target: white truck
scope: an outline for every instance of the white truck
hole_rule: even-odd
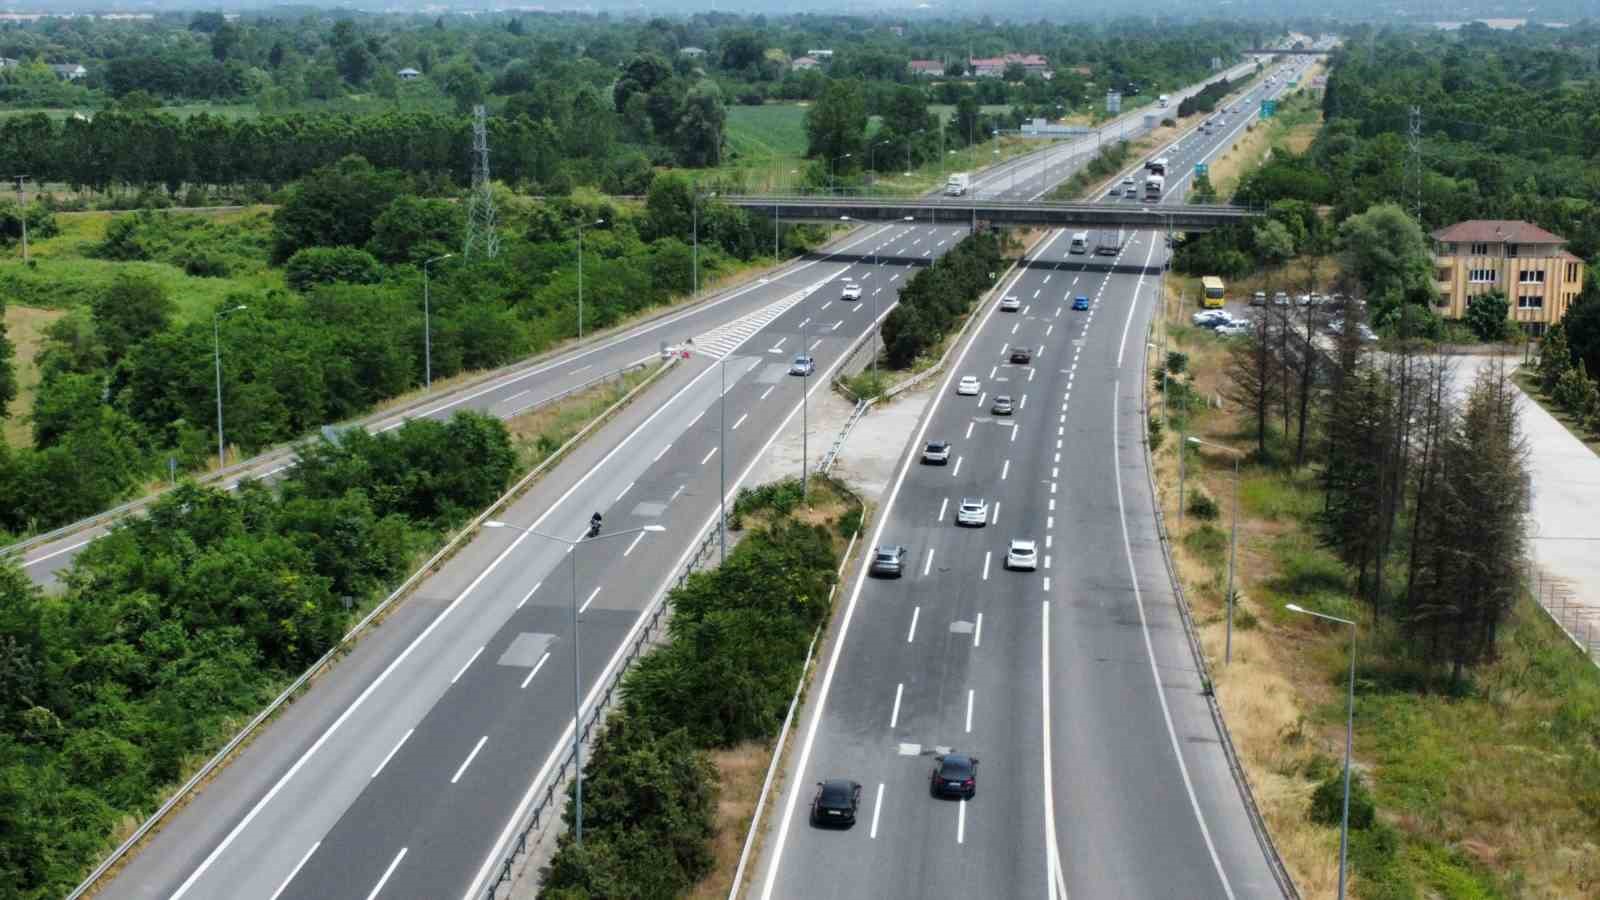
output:
[[[1169,95],[1161,94],[1158,99],[1159,106],[1163,108],[1168,107],[1170,102]]]
[[[1115,256],[1121,253],[1125,243],[1125,232],[1120,228],[1113,230],[1103,230],[1098,233],[1096,245],[1093,252],[1097,255],[1108,256]]]
[[[1164,175],[1152,174],[1145,178],[1145,191],[1144,198],[1146,202],[1159,202],[1164,192]]]
[[[967,193],[970,187],[970,174],[962,172],[949,175],[944,190],[945,196],[961,196]]]
[[[1069,250],[1069,254],[1086,254],[1088,251],[1088,232],[1083,231],[1073,233]]]

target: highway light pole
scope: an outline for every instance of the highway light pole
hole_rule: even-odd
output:
[[[1347,729],[1343,781],[1342,819],[1341,831],[1338,888],[1337,900],[1344,900],[1346,893],[1346,884],[1349,819],[1349,806],[1353,736],[1354,688],[1355,674],[1356,632],[1357,622],[1306,609],[1294,604],[1289,604],[1285,607],[1291,611],[1304,614],[1350,626],[1350,658],[1347,703]]]
[[[424,261],[423,265],[424,283],[424,332],[425,354],[425,389],[431,389],[431,327],[430,294],[429,267],[434,263],[443,261],[454,257],[455,253],[448,253]]]
[[[483,523],[485,527],[497,529],[504,528],[564,544],[570,548],[568,555],[571,562],[571,619],[573,630],[573,667],[574,711],[573,752],[574,763],[575,805],[574,832],[577,843],[581,846],[583,839],[582,783],[581,745],[582,741],[579,621],[579,608],[577,598],[577,549],[582,540],[573,540],[496,520],[488,520]],[[604,534],[598,533],[601,517],[597,511],[590,521],[590,529],[585,539],[610,539],[643,532],[659,533],[665,530],[663,526],[651,525]]]
[[[220,360],[220,320],[231,313],[247,309],[246,305],[241,304],[232,308],[219,311],[214,314],[214,358],[215,364],[217,420],[219,459],[219,469],[226,467],[223,422],[222,382]]]
[[[1197,446],[1206,446],[1234,454],[1233,483],[1233,499],[1230,532],[1230,544],[1226,595],[1227,603],[1225,653],[1225,664],[1231,663],[1231,640],[1235,602],[1234,576],[1236,562],[1238,509],[1239,505],[1239,462],[1243,452],[1234,448],[1190,436],[1188,442]]]
[[[580,347],[583,339],[583,233],[585,227],[594,227],[606,224],[603,218],[590,223],[578,223],[577,227],[578,243],[578,297],[577,324],[578,328],[577,341]]]
[[[838,160],[851,158],[852,153],[846,153],[840,156],[829,158],[830,195],[836,193],[835,174],[835,165]]]

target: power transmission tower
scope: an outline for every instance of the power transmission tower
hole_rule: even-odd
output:
[[[1418,223],[1422,225],[1422,198],[1424,175],[1421,157],[1422,125],[1422,116],[1420,107],[1413,105],[1410,109],[1408,127],[1408,166],[1414,202],[1414,216]]]
[[[484,258],[492,258],[498,254],[498,234],[495,227],[495,211],[489,172],[489,154],[485,106],[474,106],[473,133],[473,164],[472,187],[469,199],[466,234],[462,254],[467,259],[479,254]]]

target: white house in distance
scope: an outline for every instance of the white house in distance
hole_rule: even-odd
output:
[[[707,50],[693,46],[686,46],[679,50],[679,55],[692,59],[699,59],[705,56]]]
[[[911,60],[908,64],[908,70],[914,77],[925,78],[935,78],[942,77],[945,72],[945,64],[937,60]]]
[[[413,81],[419,78],[422,74],[417,69],[409,67],[400,69],[396,74],[398,78],[403,81]]]
[[[795,71],[807,71],[820,69],[821,65],[819,60],[809,55],[796,58],[790,62],[790,68]]]
[[[815,59],[822,61],[831,61],[835,51],[829,49],[811,49],[807,55]]]
[[[1026,75],[1035,74],[1046,79],[1051,78],[1053,73],[1046,58],[1038,54],[1026,54],[1008,53],[1001,57],[989,58],[970,58],[968,64],[969,70],[974,76],[982,78],[999,78],[1004,76],[1006,68],[1012,64],[1020,65]]]
[[[59,77],[65,80],[72,81],[79,80],[87,76],[87,70],[80,64],[70,63],[72,64],[52,64],[50,67],[55,73]]]

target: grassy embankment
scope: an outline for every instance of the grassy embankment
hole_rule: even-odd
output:
[[[1376,825],[1352,833],[1352,896],[1366,898],[1593,897],[1600,891],[1600,674],[1566,641],[1530,599],[1520,604],[1502,632],[1499,659],[1475,673],[1457,695],[1429,691],[1392,633],[1371,631],[1371,620],[1349,595],[1350,574],[1317,539],[1313,518],[1322,505],[1314,468],[1287,470],[1248,461],[1241,471],[1237,586],[1232,663],[1224,666],[1224,595],[1233,461],[1227,453],[1189,448],[1186,483],[1190,504],[1197,492],[1216,500],[1211,518],[1187,514],[1181,537],[1177,535],[1177,434],[1167,433],[1154,456],[1163,509],[1174,534],[1176,563],[1196,619],[1218,696],[1270,831],[1304,897],[1332,897],[1337,877],[1338,827],[1313,822],[1309,812],[1316,787],[1339,774],[1343,756],[1348,632],[1284,610],[1288,602],[1363,621],[1358,639],[1354,761],[1376,804]],[[1187,311],[1169,324],[1171,349],[1188,353],[1194,388],[1205,399],[1224,390],[1225,343],[1211,333],[1187,327]],[[1187,432],[1208,441],[1248,449],[1252,438],[1231,409],[1203,408],[1187,414]],[[1151,410],[1160,415],[1160,390],[1151,384]],[[1277,437],[1280,459],[1294,453]]]
[[[1302,79],[1300,87],[1282,98],[1274,118],[1254,122],[1238,135],[1230,148],[1212,161],[1208,177],[1221,200],[1231,199],[1243,177],[1259,168],[1275,152],[1304,153],[1324,125],[1319,98],[1307,88],[1313,76],[1323,71],[1320,65],[1312,68]]]

